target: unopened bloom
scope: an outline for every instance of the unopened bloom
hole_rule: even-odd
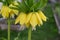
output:
[[[14,14],[18,15],[18,10],[12,9],[11,10],[12,12],[10,13],[16,13]],[[12,4],[10,4],[9,7],[16,7]]]

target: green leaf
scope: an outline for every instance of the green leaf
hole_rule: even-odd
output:
[[[33,4],[33,1],[35,0],[26,0],[30,8]]]
[[[21,12],[27,12],[28,10],[28,8],[26,4],[24,3],[26,2],[23,2],[16,6],[17,7],[18,5],[18,9],[19,8]]]
[[[15,6],[21,10],[18,11],[25,12],[29,12],[33,11],[34,8],[34,11],[38,10],[44,7],[45,7],[46,3],[47,5],[47,0],[23,0],[21,3],[17,2],[20,4]]]
[[[40,9],[45,7],[47,4],[48,0],[43,0],[41,3],[41,5],[38,5],[40,6],[36,9],[40,8]]]
[[[46,3],[47,5],[47,0],[39,0],[34,4],[33,5],[30,9],[31,11],[34,7],[34,10],[38,10],[44,7],[45,7]]]
[[[36,3],[36,0],[25,0],[22,2],[24,2],[29,12],[32,11],[29,9],[33,6],[32,5]]]
[[[1,3],[3,1],[1,0],[0,0]]]
[[[16,0],[3,0],[5,1],[2,0],[3,4],[4,5],[8,6],[14,2]]]
[[[7,0],[8,4],[10,4],[14,2],[16,0]]]
[[[18,8],[14,7],[8,7],[15,10],[20,10]]]
[[[60,7],[56,7],[56,10],[60,18]]]

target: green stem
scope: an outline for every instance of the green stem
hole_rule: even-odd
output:
[[[31,26],[28,30],[28,40],[31,40],[31,36],[32,30]]]
[[[10,40],[10,19],[8,19],[8,40]]]

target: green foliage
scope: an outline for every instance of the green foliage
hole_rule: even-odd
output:
[[[8,6],[16,0],[0,0],[3,4],[4,5]]]
[[[33,10],[33,7],[36,11],[37,10],[41,9],[45,7],[47,3],[47,0],[38,0],[36,4],[35,2],[30,9]]]
[[[3,1],[1,0],[0,0],[1,3]]]
[[[18,8],[15,8],[17,9],[21,12],[27,12],[38,11],[40,8],[40,10],[46,6],[48,0],[23,0],[23,1],[18,4],[20,5],[14,5]],[[14,7],[11,8],[15,9]]]
[[[56,4],[55,2],[55,7],[60,7],[60,3],[58,1]]]
[[[60,17],[60,7],[56,7],[56,9],[55,9]]]
[[[60,16],[60,3],[56,3],[55,5],[55,9],[59,16]]]
[[[54,19],[52,10],[51,5],[47,4],[49,5],[44,9],[44,12],[48,18],[47,22],[45,22],[43,26],[39,27],[37,27],[36,31],[33,31],[32,34],[32,40],[58,40],[56,39],[58,35],[57,27]],[[27,40],[27,31],[28,33],[27,29],[19,32],[16,31],[11,31],[11,40],[15,40],[14,39],[18,36],[18,39],[19,40]],[[7,30],[5,31],[0,31],[0,33],[3,35],[0,35],[0,37],[6,38],[7,40]],[[20,35],[19,37],[18,34],[19,33],[20,33]]]

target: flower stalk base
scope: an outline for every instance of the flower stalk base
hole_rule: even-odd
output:
[[[8,40],[10,40],[10,19],[8,19]]]
[[[32,28],[31,26],[28,30],[28,40],[31,40]]]

